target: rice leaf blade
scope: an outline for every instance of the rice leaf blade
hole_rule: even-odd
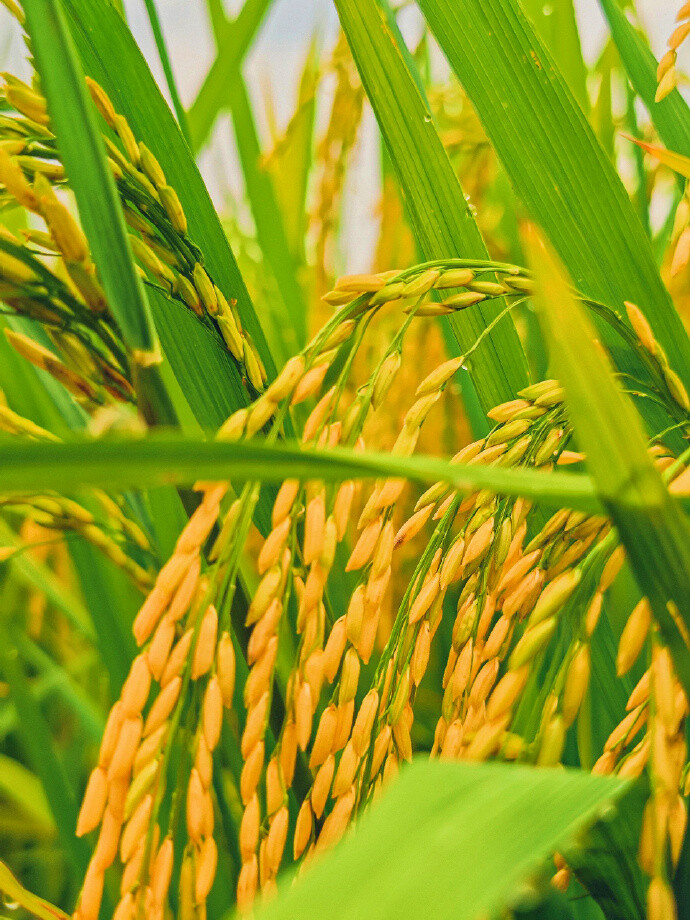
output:
[[[400,916],[415,920],[434,916],[437,920],[465,920],[500,912],[514,896],[520,882],[538,869],[539,863],[593,823],[603,804],[619,798],[627,786],[623,782],[571,770],[536,770],[512,765],[427,762],[419,760],[404,768],[400,777],[361,820],[354,834],[258,914],[259,920],[284,920],[297,916],[309,920],[327,916],[336,920],[352,920],[366,915],[371,920]],[[478,835],[481,835],[481,859],[478,859]]]
[[[55,0],[30,0],[24,5],[36,60],[62,159],[76,197],[82,222],[113,313],[121,329],[125,343],[143,364],[156,359],[157,343],[155,329],[142,283],[136,272],[115,184],[107,162],[104,144],[97,126],[95,110],[87,92],[77,55],[60,6]]]
[[[666,146],[690,156],[690,108],[679,91],[675,89],[660,103],[655,102],[657,61],[642,36],[627,18],[618,0],[598,0],[608,23],[611,33],[632,86],[648,110],[653,123]]]
[[[538,288],[537,302],[556,371],[565,388],[567,403],[579,442],[587,457],[587,463],[602,501],[609,511],[627,551],[640,588],[649,598],[665,641],[671,651],[678,676],[686,690],[690,688],[690,525],[679,504],[669,493],[648,455],[644,429],[631,401],[619,389],[604,358],[594,344],[596,334],[590,321],[573,297],[559,262],[552,249],[536,231],[529,233],[529,247]]]
[[[427,105],[409,70],[405,56],[396,41],[385,11],[379,3],[366,0],[335,0],[339,16],[400,182],[415,234],[426,259],[457,256],[487,258],[487,251],[476,223],[435,128]],[[495,405],[512,397],[527,381],[526,361],[511,318],[504,317],[473,356],[470,367],[472,380],[485,413]],[[481,304],[452,318],[451,325],[461,353],[470,347],[481,332],[500,312],[501,305],[499,301],[490,306]]]
[[[450,63],[469,96],[517,192],[534,220],[548,236],[579,290],[619,311],[625,299],[636,303],[649,320],[674,369],[690,385],[690,341],[658,273],[649,242],[622,183],[572,97],[552,57],[514,0],[422,0],[419,5]]]
[[[256,441],[237,443],[204,441],[167,434],[136,440],[99,439],[47,444],[0,442],[0,473],[7,489],[41,489],[51,483],[66,488],[107,483],[110,488],[136,483],[140,487],[162,484],[192,482],[198,479],[228,479],[242,481],[280,482],[289,477],[335,481],[382,476],[398,476],[429,483],[442,480],[463,491],[485,488],[512,495],[523,495],[552,506],[562,505],[591,512],[601,511],[591,481],[583,474],[562,472],[542,473],[535,470],[456,464],[425,456],[399,457],[384,453],[362,452],[349,449],[311,450],[289,440],[270,446]]]

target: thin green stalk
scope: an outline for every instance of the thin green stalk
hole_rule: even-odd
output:
[[[180,99],[165,40],[154,0],[144,0],[147,13],[154,37],[160,61],[165,75],[166,82],[180,130],[191,149],[191,141],[186,112]]]

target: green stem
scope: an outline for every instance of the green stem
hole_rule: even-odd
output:
[[[145,5],[160,60],[164,73],[167,85],[180,130],[191,150],[191,142],[186,112],[181,102],[169,57],[158,14],[155,4],[155,0],[144,0]]]

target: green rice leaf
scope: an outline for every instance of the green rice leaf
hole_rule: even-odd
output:
[[[611,33],[632,86],[649,111],[653,123],[661,138],[668,147],[690,156],[690,108],[679,91],[675,89],[661,102],[655,103],[657,62],[644,38],[628,19],[618,0],[598,0],[609,25]]]
[[[475,920],[480,916],[497,915],[520,900],[520,895],[533,891],[534,878],[547,871],[545,860],[556,850],[567,853],[576,836],[586,830],[627,788],[624,782],[572,770],[536,769],[495,763],[478,764],[418,761],[402,768],[400,776],[359,822],[354,833],[318,862],[293,885],[286,885],[281,895],[257,914],[258,920],[315,920],[328,917],[332,920],[386,920],[395,916],[414,920]]]
[[[159,161],[169,182],[176,190],[188,220],[189,236],[202,250],[207,268],[227,297],[236,299],[242,323],[253,339],[270,377],[275,369],[249,296],[211,200],[191,153],[126,24],[113,7],[98,0],[61,0],[85,72],[103,86],[112,99],[116,109],[126,117],[136,137],[144,141]],[[194,337],[185,343],[191,352],[197,345],[202,324],[196,323]],[[226,387],[228,380],[221,378],[213,381],[213,386]],[[186,393],[186,381],[176,370],[176,374]],[[234,382],[240,387],[239,375],[233,368]],[[208,424],[196,413],[202,426]]]
[[[40,920],[69,920],[69,916],[57,907],[37,896],[23,887],[4,864],[0,862],[0,890],[8,902],[17,904]]]
[[[63,443],[2,442],[0,453],[0,473],[4,488],[18,490],[95,485],[107,483],[110,488],[135,483],[142,487],[164,483],[187,483],[200,479],[261,480],[265,482],[281,482],[286,478],[319,478],[334,482],[352,478],[405,477],[418,482],[431,483],[441,479],[462,491],[487,488],[509,495],[523,495],[551,506],[564,506],[592,512],[600,510],[591,481],[582,474],[561,472],[543,473],[529,469],[514,469],[491,466],[453,464],[432,457],[416,456],[405,458],[383,453],[361,452],[344,448],[328,450],[306,450],[296,443],[283,442],[279,445],[267,445],[254,441],[235,443],[212,442],[161,434],[138,440],[103,439]]]
[[[601,499],[616,525],[629,557],[640,589],[648,596],[663,636],[673,656],[677,674],[687,692],[690,687],[690,525],[679,504],[669,493],[648,455],[644,430],[632,402],[619,389],[604,358],[594,344],[596,333],[586,314],[575,300],[555,253],[534,231],[528,239],[538,292],[537,301],[555,369],[565,388],[566,400],[577,436]]]
[[[40,780],[19,761],[0,753],[0,789],[5,796],[18,805],[35,820],[41,824],[48,833],[54,833],[56,829],[53,817]]]
[[[24,6],[36,61],[62,160],[76,197],[81,219],[105,290],[126,344],[135,353],[142,353],[142,364],[158,351],[156,334],[141,280],[136,273],[121,207],[113,178],[107,163],[104,144],[97,126],[95,109],[88,95],[75,49],[60,6],[55,0],[29,0]]]
[[[256,229],[256,237],[277,284],[283,322],[278,338],[281,343],[283,353],[275,356],[277,360],[284,361],[303,348],[307,340],[307,309],[303,293],[297,278],[295,261],[291,252],[281,211],[271,177],[262,164],[262,153],[247,87],[239,70],[228,83],[226,87],[246,189]],[[298,181],[291,170],[285,174],[291,184]]]
[[[454,257],[487,258],[487,251],[479,230],[433,123],[429,108],[409,70],[407,60],[396,40],[384,9],[372,0],[336,0],[336,7],[366,91],[375,113],[402,188],[413,229],[426,259]],[[525,358],[511,318],[507,315],[486,338],[469,363],[471,378],[485,412],[498,403],[514,397],[516,391],[527,382],[527,371]],[[487,305],[481,304],[452,318],[451,325],[461,353],[467,350],[503,307],[500,300]]]
[[[88,849],[86,841],[75,838],[77,811],[75,791],[70,784],[63,765],[58,757],[53,744],[49,728],[38,703],[34,698],[16,648],[13,630],[5,621],[3,625],[4,636],[0,648],[0,664],[18,715],[18,732],[32,768],[41,781],[64,846],[73,868],[79,873],[85,872],[88,861]]]
[[[597,142],[580,108],[576,105],[555,62],[522,13],[516,0],[419,0],[431,28],[474,105],[516,191],[533,218],[550,239],[576,285],[583,293],[621,311],[624,299],[636,303],[648,319],[676,372],[690,385],[690,340],[657,271],[649,242],[618,175]],[[611,339],[604,329],[604,341]]]
[[[246,0],[236,19],[224,21],[222,31],[216,28],[218,53],[188,114],[193,150],[198,151],[206,140],[219,113],[227,107],[227,85],[236,73],[273,0]],[[218,26],[220,17],[215,15],[214,22]]]
[[[570,90],[583,112],[588,113],[590,108],[590,102],[586,86],[587,70],[584,62],[573,0],[560,0],[552,5],[539,0],[523,0],[522,5],[523,10],[533,23],[537,32],[542,40],[550,49],[553,56],[557,61]]]

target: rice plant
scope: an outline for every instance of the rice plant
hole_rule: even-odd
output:
[[[248,0],[235,20],[207,0],[218,53],[194,103],[184,111],[154,2],[146,4],[174,112],[168,107],[117,4],[91,0],[2,0],[26,46],[31,78],[3,73],[0,94],[0,431],[0,580],[3,641],[0,651],[0,885],[7,914],[78,920],[156,918],[542,917],[671,920],[687,916],[690,894],[687,819],[690,674],[690,340],[685,328],[690,237],[690,120],[678,52],[690,32],[687,3],[659,63],[616,0],[599,0],[609,28],[606,50],[592,66],[584,63],[572,4],[508,0],[419,0],[417,44],[406,43],[388,0],[334,0],[341,32],[334,48],[309,51],[293,117],[263,150],[240,65],[271,2]],[[382,171],[377,248],[359,274],[342,273],[343,210],[365,107],[377,117]],[[224,111],[232,113],[253,231],[232,212],[216,212],[194,159]]]

